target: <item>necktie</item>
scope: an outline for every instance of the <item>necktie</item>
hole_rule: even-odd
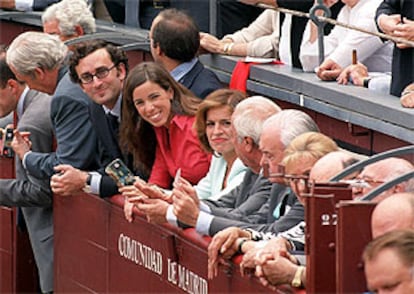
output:
[[[119,125],[117,116],[114,115],[110,113],[107,113],[106,116],[110,126],[114,134],[117,138],[119,130]]]

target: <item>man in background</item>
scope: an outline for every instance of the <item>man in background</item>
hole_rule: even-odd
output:
[[[149,33],[150,39],[151,53],[154,61],[160,63],[164,68],[168,70],[174,79],[192,91],[198,98],[204,98],[213,91],[223,87],[214,72],[204,67],[205,66],[198,60],[197,54],[200,44],[200,37],[199,30],[191,17],[187,14],[181,11],[174,9],[165,9],[154,19]]]

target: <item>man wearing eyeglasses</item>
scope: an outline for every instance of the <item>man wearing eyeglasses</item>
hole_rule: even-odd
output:
[[[353,185],[353,197],[354,199],[362,197],[378,186],[406,173],[412,171],[414,167],[410,162],[404,159],[400,158],[391,157],[366,166],[356,178],[356,181],[350,184]],[[373,199],[373,201],[378,202],[395,193],[408,192],[414,192],[414,180],[412,179],[398,184],[380,194]]]
[[[128,60],[125,52],[115,45],[99,40],[94,40],[75,45],[70,61],[70,74],[72,81],[77,82],[92,101],[89,106],[92,123],[100,142],[99,147],[101,158],[100,170],[92,172],[86,172],[69,165],[59,165],[54,168],[60,173],[52,177],[51,184],[53,192],[64,195],[68,195],[81,190],[91,193],[98,194],[103,197],[108,197],[118,193],[118,188],[115,182],[103,172],[104,167],[116,158],[120,158],[127,163],[128,167],[133,170],[132,157],[123,154],[118,142],[118,134],[121,117],[122,89],[128,70]],[[135,170],[135,174],[142,178],[146,178],[142,172]]]

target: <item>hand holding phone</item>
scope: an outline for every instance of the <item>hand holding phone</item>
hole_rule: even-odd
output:
[[[118,158],[114,160],[105,168],[105,172],[116,181],[118,187],[133,185],[135,181],[135,177],[133,173],[132,172],[121,159]]]

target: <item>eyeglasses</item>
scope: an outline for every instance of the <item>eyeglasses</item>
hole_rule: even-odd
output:
[[[353,179],[340,181],[349,184],[352,188],[361,189],[366,189],[371,188],[376,184],[381,184],[385,183],[384,181],[371,179],[365,178],[357,178]]]
[[[283,179],[285,175],[285,168],[283,165],[279,164],[277,167],[277,172],[275,173],[270,173],[269,169],[269,165],[268,163],[264,163],[262,164],[262,168],[263,176],[266,178],[279,178]]]
[[[102,79],[108,76],[109,72],[114,68],[116,67],[116,64],[114,64],[114,65],[108,68],[109,67],[100,67],[96,69],[95,74],[92,74],[88,72],[81,75],[80,76],[79,78],[82,84],[88,84],[92,82],[93,82],[94,77],[97,77],[98,79]]]

